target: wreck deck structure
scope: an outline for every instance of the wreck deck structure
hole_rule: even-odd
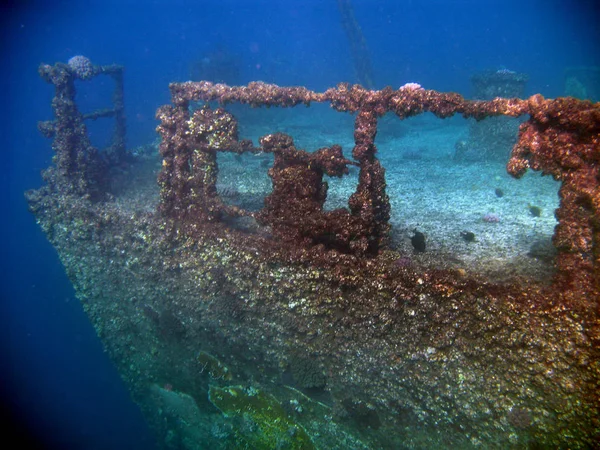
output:
[[[280,87],[259,82],[239,87],[203,82],[171,83],[172,104],[159,108],[162,167],[158,176],[161,197],[155,211],[133,211],[120,208],[103,181],[110,163],[87,144],[82,116],[76,109],[68,67],[42,65],[41,74],[56,86],[55,121],[40,128],[54,140],[55,166],[45,173],[46,186],[26,194],[32,213],[57,250],[81,302],[127,385],[165,448],[592,448],[600,438],[599,405],[600,191],[600,105],[571,98],[545,99],[539,94],[524,100],[499,98],[488,101],[469,101],[455,93],[442,93],[412,85],[375,91],[343,84],[319,94],[301,87]],[[403,256],[387,247],[390,207],[383,167],[377,157],[375,139],[379,119],[388,111],[403,119],[429,111],[442,119],[457,114],[480,120],[493,116],[525,117],[506,169],[517,178],[531,168],[561,181],[554,244],[557,250],[555,277],[550,285],[520,279],[500,284],[464,270],[436,267],[425,270],[396,263]],[[258,146],[238,138],[237,121],[224,107],[231,103],[287,108],[327,101],[336,111],[355,114],[354,146],[350,160],[336,144],[311,153],[296,148],[292,137],[276,131],[261,138]],[[217,190],[218,152],[274,154],[269,173],[274,187],[258,212],[224,203]],[[324,210],[327,188],[323,176],[343,177],[352,165],[359,169],[358,185],[344,209]]]

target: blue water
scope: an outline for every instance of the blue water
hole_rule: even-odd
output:
[[[261,80],[282,85],[301,84],[320,91],[341,81],[357,82],[335,0],[307,0],[113,1],[38,1],[3,3],[1,14],[2,96],[7,99],[0,113],[2,218],[0,222],[2,315],[1,340],[3,403],[23,430],[59,448],[96,449],[152,449],[152,437],[96,337],[53,250],[28,212],[22,191],[41,185],[39,171],[51,163],[51,144],[37,132],[36,121],[51,119],[52,87],[39,78],[36,67],[42,62],[53,64],[81,53],[97,64],[119,63],[125,66],[126,107],[130,148],[155,139],[155,109],[169,101],[168,82],[188,80],[192,63],[224,51],[236,61],[236,82]],[[370,49],[376,88],[416,81],[427,88],[470,94],[469,77],[479,70],[504,68],[529,74],[528,94],[539,92],[550,98],[564,94],[564,67],[600,64],[599,2],[570,0],[458,0],[454,1],[430,0],[353,1],[354,9]],[[97,85],[80,97],[84,107],[96,107],[103,86]],[[102,128],[92,132],[101,140]]]

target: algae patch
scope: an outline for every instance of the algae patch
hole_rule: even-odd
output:
[[[206,352],[201,351],[197,358],[198,363],[202,365],[201,373],[206,370],[210,376],[212,378],[216,380],[221,379],[226,381],[230,381],[232,379],[232,375],[227,367],[219,360],[213,356]]]
[[[291,419],[274,396],[265,392],[252,388],[245,389],[240,386],[233,386],[223,387],[211,386],[209,390],[209,399],[226,417],[242,419],[245,426],[237,427],[235,432],[237,440],[236,448],[270,449],[279,448],[287,448],[297,450],[316,449],[303,427]]]

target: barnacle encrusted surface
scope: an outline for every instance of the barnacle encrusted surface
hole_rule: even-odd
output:
[[[33,214],[60,256],[79,297],[116,366],[165,447],[220,448],[234,436],[251,443],[260,442],[260,435],[296,437],[302,448],[548,448],[592,448],[599,441],[600,425],[598,406],[600,324],[598,320],[600,249],[598,166],[600,118],[599,105],[570,99],[496,99],[486,102],[468,102],[458,95],[422,89],[368,91],[357,86],[340,85],[321,94],[302,88],[282,88],[257,82],[241,88],[205,83],[172,84],[173,105],[159,109],[162,161],[160,207],[125,208],[100,189],[81,129],[73,149],[57,132],[55,147],[59,167],[46,178],[50,185],[26,194]],[[492,115],[531,115],[522,126],[507,169],[518,178],[529,168],[547,173],[562,182],[555,237],[557,272],[552,285],[516,278],[503,284],[456,268],[412,266],[405,256],[386,248],[390,207],[383,167],[375,156],[376,120],[388,110],[403,118],[429,111],[443,118],[458,113],[479,119]],[[235,122],[226,111],[203,109],[191,115],[188,107],[191,100],[237,101],[255,106],[289,106],[327,100],[339,111],[356,112],[354,160],[346,160],[335,145],[311,154],[296,149],[290,137],[276,133],[266,136],[259,149],[237,139]],[[216,151],[274,153],[274,164],[269,173],[275,187],[264,209],[256,213],[222,203],[216,188]],[[324,174],[344,175],[349,164],[359,166],[359,183],[345,210],[323,211]],[[300,384],[319,389],[323,398],[308,400],[303,393],[285,388],[285,372],[294,368]],[[252,227],[238,228],[228,219],[239,218],[257,221]],[[190,439],[198,429],[210,430],[202,443]],[[61,167],[79,153],[84,164]]]

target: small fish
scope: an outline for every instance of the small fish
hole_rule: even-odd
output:
[[[495,191],[495,195],[499,198],[503,197],[504,196],[504,192],[503,191],[501,188],[496,188]]]
[[[529,211],[532,216],[538,218],[536,217],[540,217],[542,212],[541,208],[536,206],[530,205],[529,204],[528,209]]]
[[[473,232],[467,231],[462,231],[460,234],[463,239],[467,242],[474,242],[475,240],[475,235]]]
[[[415,252],[425,252],[426,247],[425,236],[424,234],[420,232],[416,229],[413,230],[414,235],[410,238]]]

